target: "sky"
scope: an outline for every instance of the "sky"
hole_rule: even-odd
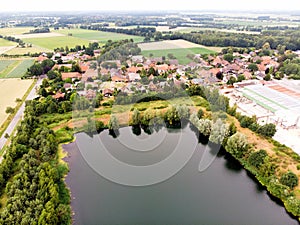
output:
[[[0,12],[35,11],[75,11],[98,10],[130,11],[171,10],[227,10],[242,11],[251,10],[261,11],[268,10],[281,11],[279,10],[288,11],[300,11],[300,0],[85,0],[81,1],[75,0],[5,0],[0,2]]]

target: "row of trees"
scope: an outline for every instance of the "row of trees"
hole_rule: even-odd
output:
[[[69,202],[70,200],[68,192],[64,187],[63,178],[65,169],[56,160],[56,154],[58,146],[54,132],[43,125],[42,121],[38,118],[32,106],[32,102],[27,101],[24,119],[17,129],[17,134],[12,140],[12,142],[8,149],[0,166],[0,190],[6,194],[7,198],[7,202],[0,214],[0,224],[70,224],[70,209]]]

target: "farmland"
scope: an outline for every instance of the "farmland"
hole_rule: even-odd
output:
[[[16,43],[6,40],[2,38],[0,38],[0,46],[12,46],[16,45]]]
[[[33,29],[33,27],[15,27],[11,28],[0,28],[0,34],[4,36],[11,36],[18,35],[29,32],[29,31]]]
[[[22,98],[22,97],[30,86],[34,80],[9,79],[0,79],[0,103],[1,101],[0,108],[0,125],[4,122],[8,115],[5,113],[6,107],[10,106],[11,107],[15,107],[17,103],[15,102],[16,98]]]
[[[17,59],[11,60],[5,59],[7,60],[1,60],[0,63],[0,78],[18,78],[22,77],[25,73],[28,67],[30,67],[33,63],[33,59]]]
[[[136,42],[140,42],[143,41],[144,37],[129,35],[116,33],[99,31],[90,30],[80,29],[62,29],[64,30],[55,31],[57,32],[65,35],[72,34],[73,37],[76,37],[81,39],[85,39],[91,41],[98,41],[101,43],[105,43],[109,40],[115,41],[125,39],[132,39]]]
[[[153,57],[160,57],[164,56],[166,57],[169,55],[167,54],[171,54],[178,59],[179,64],[187,64],[191,62],[192,60],[188,58],[187,57],[188,54],[208,54],[215,53],[214,51],[203,48],[179,48],[175,49],[159,50],[150,50],[142,51],[142,53],[145,57],[149,57],[149,56],[151,53]]]
[[[175,40],[173,41],[164,41],[147,43],[139,44],[139,46],[142,50],[142,54],[147,57],[151,55],[155,57],[160,57],[164,56],[167,57],[169,53],[170,54],[171,54],[178,59],[179,63],[182,64],[186,64],[192,61],[188,58],[187,57],[188,54],[207,54],[216,53],[217,51],[205,46],[195,44],[187,41],[181,40]]]
[[[27,43],[30,43],[36,46],[42,47],[47,49],[52,50],[59,47],[65,47],[67,46],[71,48],[71,47],[75,47],[77,45],[88,45],[89,43],[89,41],[74,37],[68,36],[56,36],[58,37],[54,37],[34,38],[28,38],[23,40]]]

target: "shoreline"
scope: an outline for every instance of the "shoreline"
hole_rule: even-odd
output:
[[[65,145],[69,145],[70,144],[75,143],[76,139],[75,135],[73,135],[73,139],[70,141],[62,143],[59,144],[58,151],[58,158],[59,164],[63,164],[64,165],[67,167],[67,172],[65,173],[63,178],[62,178],[66,188],[68,191],[70,198],[70,205],[69,203],[70,208],[70,212],[71,224],[74,224],[75,218],[74,220],[75,211],[72,209],[74,208],[73,205],[72,200],[75,199],[73,196],[71,189],[68,182],[67,181],[68,175],[69,177],[70,167],[70,160],[72,156],[71,157],[71,152],[66,150]],[[61,155],[59,154],[60,152],[61,154]]]
[[[61,148],[62,153],[64,153],[62,158],[60,158],[60,163],[65,163],[69,171],[65,174],[63,179],[66,186],[69,192],[70,196],[70,200],[71,218],[72,224],[74,224],[75,218],[74,217],[76,213],[75,214],[74,207],[74,201],[76,198],[74,197],[70,187],[70,182],[69,184],[68,178],[70,171],[70,165],[71,161],[74,156],[73,148],[66,148],[66,146],[71,144],[75,145],[76,139],[75,135],[76,133],[73,134],[73,139],[70,141],[63,143],[59,144],[59,148]],[[261,178],[255,174],[256,173],[250,169],[252,168],[248,168],[244,161],[236,157],[224,149],[224,151],[236,160],[237,160],[243,169],[253,177],[253,181],[262,186],[270,197],[270,200],[275,199],[275,201],[279,201],[281,205],[289,216],[294,219],[300,224],[300,217],[294,215],[290,212],[288,210],[286,206],[286,201],[274,195],[269,188],[270,188],[263,180],[263,178]]]

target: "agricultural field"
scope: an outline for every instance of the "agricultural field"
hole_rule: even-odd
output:
[[[0,34],[4,36],[11,36],[20,35],[26,33],[27,33],[31,30],[35,28],[31,27],[14,27],[12,28],[0,28]]]
[[[203,48],[217,52],[219,52],[223,49],[220,47],[213,47],[196,44],[188,41],[182,40],[164,40],[166,41],[151,42],[147,43],[143,43],[139,44],[139,48],[140,47],[142,51],[151,50],[163,50],[168,49],[187,48]]]
[[[34,53],[45,52],[50,52],[54,51],[46,48],[45,48],[33,45],[32,47],[26,47],[22,48],[16,47],[10,49],[6,51],[5,50],[5,54],[10,55],[21,55]]]
[[[74,47],[77,45],[88,45],[89,41],[74,37],[66,36],[58,36],[56,37],[35,38],[31,38],[25,39],[23,40],[27,43],[30,43],[36,46],[48,49],[52,51],[56,48],[69,46],[67,47],[71,48]]]
[[[138,44],[141,49],[144,56],[148,57],[151,55],[154,57],[168,56],[168,54],[172,54],[178,60],[180,64],[186,64],[192,61],[188,58],[187,57],[188,54],[211,54],[220,51],[220,47],[219,49],[214,49],[204,46],[192,43],[187,41],[181,40],[173,40],[169,41],[165,41],[146,43]]]
[[[16,43],[6,40],[2,38],[0,38],[0,46],[6,46],[4,47],[8,46],[12,46],[16,45]]]
[[[68,34],[72,34],[73,37],[75,37],[88,40],[91,41],[98,41],[101,43],[105,43],[109,40],[115,41],[125,39],[132,39],[136,42],[142,42],[144,38],[139,36],[129,35],[117,33],[107,32],[90,30],[80,29],[60,29],[62,30],[54,31],[61,34],[68,35]]]
[[[32,59],[14,59],[12,60],[6,59],[0,61],[0,78],[19,78],[23,76],[27,70],[27,68],[31,66],[33,64],[34,60]]]
[[[175,49],[171,49],[155,50],[148,50],[142,51],[142,55],[146,56],[144,57],[148,57],[151,55],[154,57],[160,57],[165,56],[167,59],[168,55],[168,54],[172,54],[178,61],[181,64],[187,64],[191,62],[192,60],[187,57],[188,54],[208,54],[215,53],[217,52],[204,48],[179,48]]]
[[[32,84],[33,80],[10,79],[0,79],[0,103],[1,101],[0,108],[0,126],[5,121],[8,115],[8,114],[5,113],[6,107],[11,106],[9,107],[14,107],[18,104],[15,102],[16,98],[22,98],[30,86]]]

